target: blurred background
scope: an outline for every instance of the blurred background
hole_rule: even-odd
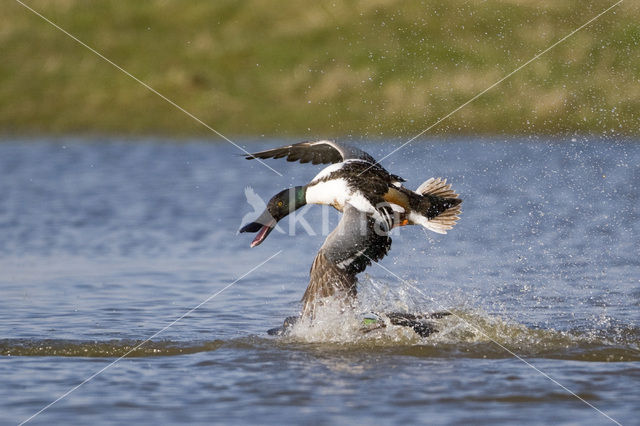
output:
[[[30,0],[25,3],[227,136],[305,137],[407,138],[415,135],[614,3],[610,1],[563,1],[499,0],[479,1],[319,1],[315,2],[227,1],[132,1]],[[567,134],[638,135],[640,126],[640,3],[627,0],[430,131],[427,135],[477,135]],[[196,136],[213,135],[202,126],[16,2],[6,1],[0,19],[0,135],[89,134]]]

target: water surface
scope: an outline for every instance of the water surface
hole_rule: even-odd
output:
[[[124,354],[128,355],[31,420],[32,424],[143,423],[421,423],[438,424],[499,423],[610,423],[637,424],[640,395],[640,145],[632,141],[579,138],[572,140],[428,140],[408,146],[382,164],[407,179],[412,189],[431,176],[447,177],[464,200],[462,219],[445,237],[410,226],[395,233],[391,254],[360,277],[360,310],[450,311],[455,314],[438,323],[439,333],[423,340],[407,329],[390,328],[365,335],[358,332],[358,317],[327,311],[317,327],[297,327],[292,336],[275,338],[265,332],[297,312],[313,256],[340,215],[315,205],[303,214],[315,236],[299,222],[290,228],[288,220],[260,246],[250,250],[251,236],[235,234],[243,218],[253,212],[244,192],[267,199],[281,189],[309,181],[321,167],[269,161],[284,177],[280,177],[256,162],[244,161],[233,146],[204,142],[93,140],[6,140],[0,148],[0,423],[18,424]],[[397,143],[361,143],[373,156],[382,157]],[[254,150],[277,146],[278,140],[246,142]],[[235,283],[174,324],[177,319],[231,283]],[[273,255],[273,259],[242,277]]]

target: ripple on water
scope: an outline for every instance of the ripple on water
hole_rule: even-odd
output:
[[[187,342],[128,340],[88,341],[81,341],[54,339],[1,339],[0,344],[0,355],[7,356],[41,356],[105,358],[132,357],[170,356],[190,354],[208,351],[215,351],[226,343],[220,339],[206,342]]]
[[[426,337],[420,337],[409,328],[389,324],[382,328],[363,334],[360,315],[326,304],[318,311],[314,322],[300,320],[286,336],[277,338],[253,336],[224,340],[198,341],[192,342],[163,340],[155,341],[130,340],[86,341],[54,339],[0,339],[0,355],[13,356],[114,358],[121,357],[148,357],[173,356],[215,351],[223,347],[242,351],[280,348],[297,351],[327,351],[349,353],[368,353],[393,354],[425,358],[435,357],[500,359],[514,356],[601,362],[617,362],[640,361],[640,352],[638,345],[640,330],[628,328],[622,333],[612,335],[589,331],[569,332],[529,327],[476,311],[451,310],[451,315],[434,321],[439,332]],[[217,361],[206,360],[204,366]]]

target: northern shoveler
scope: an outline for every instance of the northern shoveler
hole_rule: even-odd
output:
[[[329,235],[320,249],[311,267],[309,285],[303,296],[303,315],[313,315],[316,299],[340,294],[347,300],[352,300],[356,295],[356,275],[365,270],[368,265],[383,258],[389,251],[391,244],[389,233],[393,227],[418,224],[432,231],[443,234],[453,227],[459,218],[461,200],[445,180],[430,178],[413,191],[402,186],[404,179],[387,171],[367,153],[357,148],[333,141],[324,140],[312,142],[304,142],[246,155],[247,159],[285,158],[289,161],[317,164],[333,163],[322,171],[306,185],[285,189],[271,198],[265,211],[254,221],[241,228],[239,232],[258,232],[250,247],[261,244],[280,220],[306,204],[329,204],[344,213],[338,225]]]

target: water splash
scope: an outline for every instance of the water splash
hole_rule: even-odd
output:
[[[196,341],[148,341],[126,357],[174,356],[214,351],[222,347],[263,350],[296,350],[333,351],[395,354],[424,357],[508,358],[514,356],[606,362],[640,361],[640,328],[632,325],[624,325],[601,319],[583,327],[564,331],[526,325],[483,310],[455,297],[448,298],[451,305],[444,310],[442,305],[419,294],[409,286],[397,286],[365,276],[357,304],[347,310],[342,302],[328,299],[317,308],[313,321],[307,318],[297,321],[283,337],[271,338],[259,334],[226,340]],[[0,339],[0,356],[41,356],[118,358],[126,354],[144,340],[81,341],[57,339]],[[410,327],[394,325],[384,314],[379,315],[385,326],[370,328],[363,326],[363,317],[370,313],[399,312],[428,314],[445,310],[451,315],[429,320],[438,332],[422,338]]]
[[[384,350],[392,348],[397,352],[409,355],[430,357],[457,356],[487,358],[502,358],[514,356],[583,360],[588,361],[640,361],[640,328],[631,326],[603,329],[586,327],[581,329],[565,331],[528,326],[465,304],[446,309],[451,314],[431,321],[438,332],[422,338],[409,327],[393,325],[382,315],[386,325],[371,331],[363,327],[363,316],[370,312],[403,312],[427,314],[443,310],[441,306],[418,295],[407,286],[391,286],[367,277],[363,292],[358,295],[358,304],[352,309],[345,309],[342,303],[333,303],[329,298],[317,309],[314,319],[300,319],[283,340],[290,343],[303,343],[357,349],[373,349]]]

